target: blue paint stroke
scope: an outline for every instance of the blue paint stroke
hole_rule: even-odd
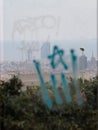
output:
[[[52,86],[55,96],[57,105],[58,104],[62,104],[62,99],[59,94],[57,86],[57,82],[54,74],[51,74],[50,78],[51,76]]]
[[[40,82],[43,95],[43,99],[45,103],[48,107],[49,108],[51,109],[52,107],[52,102],[49,96],[48,95],[48,94],[44,81],[40,68],[40,63],[34,60],[35,61],[33,61],[38,75],[39,77]]]
[[[63,66],[65,70],[68,69],[68,67],[64,61],[63,59],[64,51],[59,49],[57,46],[54,46],[54,48],[53,48],[53,54],[48,56],[48,59],[50,59],[52,61],[50,62],[52,68],[55,69],[58,66],[59,63],[61,63]],[[56,56],[59,56],[59,59],[57,60],[57,57]],[[57,61],[56,60],[57,60]]]
[[[81,98],[79,98],[81,94],[80,88],[79,90],[78,78],[77,71],[78,73],[77,66],[77,56],[75,54],[73,49],[69,52],[71,52],[72,66],[74,78],[74,84],[76,92],[76,98],[80,100],[77,101],[78,105],[81,105],[83,102],[82,96]]]
[[[63,86],[65,97],[66,102],[69,103],[72,101],[70,94],[70,89],[65,76],[64,73],[61,73],[61,79]]]

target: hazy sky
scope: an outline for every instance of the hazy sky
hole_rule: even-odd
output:
[[[0,20],[3,18],[3,31],[4,36],[3,39],[7,41],[11,41],[12,39],[13,30],[15,26],[17,21],[21,19],[26,19],[26,21],[30,20],[32,17],[31,22],[36,19],[37,26],[39,26],[39,30],[38,27],[37,29],[35,23],[32,23],[32,27],[34,31],[31,33],[27,28],[26,33],[26,37],[25,37],[28,41],[28,38],[29,40],[31,35],[35,40],[46,40],[50,38],[52,40],[69,40],[73,41],[72,44],[69,44],[65,43],[67,48],[71,48],[79,46],[83,46],[90,51],[94,51],[95,56],[96,54],[96,42],[90,42],[90,40],[92,41],[97,39],[97,0],[1,0],[3,1],[3,9],[1,4],[0,5],[0,16],[2,16]],[[51,21],[51,19],[47,19],[45,19],[44,24],[50,25],[53,24],[53,27],[50,29],[45,28],[42,22],[42,20],[43,16],[47,16],[47,18],[52,17],[52,20],[56,20],[55,21]],[[20,39],[24,39],[22,33],[24,33],[24,23],[22,23],[23,31],[21,34],[16,33],[14,34],[15,39],[19,40]],[[78,42],[74,43],[74,41],[81,41],[85,40],[87,42],[86,43]],[[2,12],[2,8],[3,10],[3,15],[1,14]],[[0,37],[0,41],[2,39],[1,35]],[[0,27],[2,23],[0,22]],[[89,54],[89,52],[86,53]]]
[[[60,22],[58,37],[54,36],[53,37],[51,36],[54,40],[54,38],[59,39],[96,39],[97,17],[97,0],[15,0],[3,0],[4,6],[4,27],[5,39],[10,40],[12,37],[12,33],[13,27],[16,21],[20,19],[31,17],[34,17],[48,15],[54,16],[54,17],[59,19],[59,24]],[[44,34],[47,38],[48,33],[45,32]],[[51,31],[55,33],[56,29],[54,29]],[[42,33],[42,30],[41,31]]]

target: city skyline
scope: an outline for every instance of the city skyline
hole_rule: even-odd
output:
[[[90,59],[92,55],[92,51],[94,56],[97,60],[97,41],[95,40],[86,40],[82,41],[84,40],[78,41],[65,41],[67,40],[63,41],[62,40],[60,41],[50,41],[51,51],[52,51],[53,46],[56,45],[60,46],[61,48],[65,50],[65,55],[70,55],[70,49],[74,49],[76,52],[77,56],[81,56],[81,54],[82,54],[80,49],[82,46],[85,50],[84,54],[85,52],[85,54],[88,58],[89,59]],[[4,60],[6,61],[8,60],[13,61],[17,61],[17,56],[18,58],[18,60],[21,61],[22,53],[20,49],[18,48],[21,48],[22,44],[21,45],[18,41],[17,43],[15,42],[16,43],[10,42],[5,42],[4,45]],[[42,44],[39,43],[40,47],[39,45],[39,50],[38,52],[34,52],[34,55],[37,55],[38,58],[40,56],[41,58],[41,51],[40,53],[42,45]],[[25,60],[27,56],[27,51],[26,49],[28,48],[25,48],[25,53],[24,51]],[[32,51],[33,54],[33,49],[31,49]]]

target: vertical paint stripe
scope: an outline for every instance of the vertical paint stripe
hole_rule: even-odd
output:
[[[59,94],[57,86],[57,82],[54,74],[51,74],[50,78],[51,76],[52,86],[55,96],[57,105],[58,104],[62,104],[62,99]]]
[[[70,103],[72,101],[70,93],[70,89],[65,76],[64,73],[61,73],[61,79],[63,86],[65,97],[67,103]]]
[[[74,78],[74,84],[76,92],[76,97],[77,99],[81,99],[77,101],[78,105],[81,105],[83,102],[82,97],[80,98],[81,92],[79,88],[78,80],[77,71],[78,73],[77,64],[77,57],[74,53],[74,50],[69,51],[71,52],[72,66]]]
[[[44,81],[40,68],[40,63],[36,61],[34,61],[34,64],[39,78],[41,86],[43,97],[44,102],[45,102],[49,109],[50,108],[51,110],[52,106],[52,102],[48,94]]]

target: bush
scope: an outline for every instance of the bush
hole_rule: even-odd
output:
[[[53,101],[54,105],[53,109],[50,110],[44,103],[41,97],[42,96],[41,91],[39,86],[35,86],[27,87],[29,88],[25,91],[21,91],[22,83],[18,78],[14,76],[13,78],[6,82],[4,82],[4,81],[0,83],[0,124],[1,130],[51,130],[96,130],[97,128],[97,116],[98,112],[97,107],[97,95],[98,77],[95,78],[89,81],[85,80],[83,84],[82,79],[79,79],[79,83],[81,87],[81,91],[85,94],[85,98],[86,98],[85,102],[82,106],[78,106],[74,101],[69,104],[66,103],[66,102],[61,105],[56,105],[55,101]],[[47,87],[50,95],[54,100],[54,96],[53,93],[49,84]],[[71,85],[69,86],[73,86],[73,84],[72,79],[69,84]]]

